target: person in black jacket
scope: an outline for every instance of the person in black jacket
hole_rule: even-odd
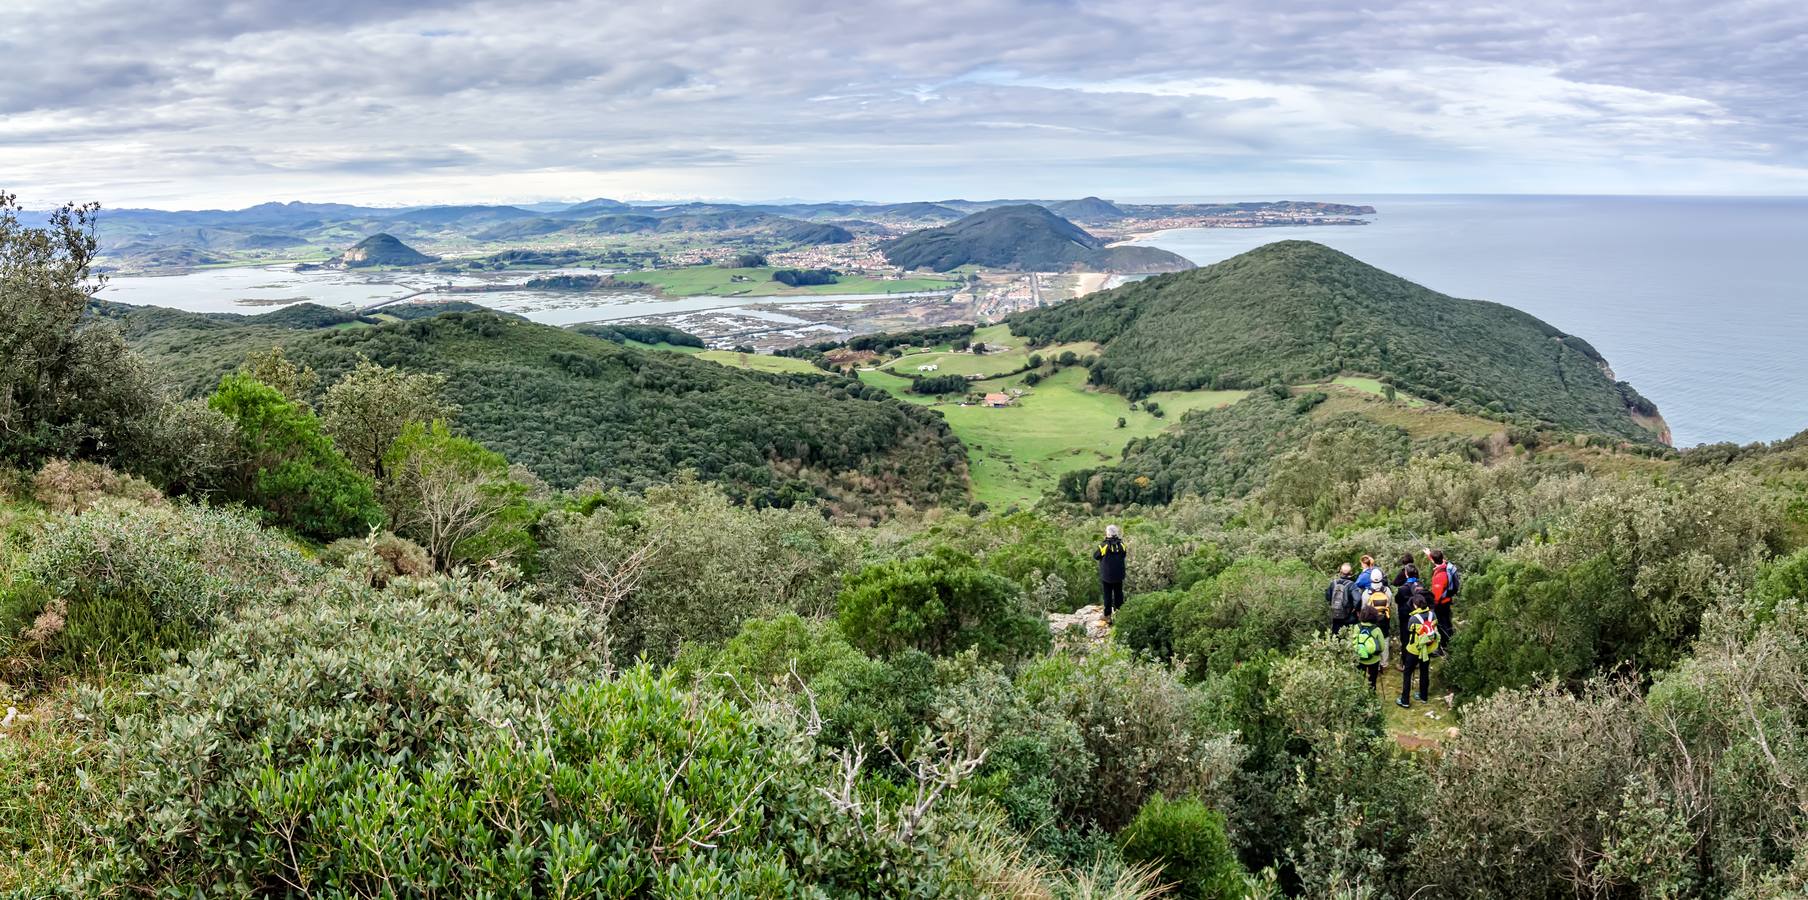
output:
[[[1354,623],[1359,604],[1356,600],[1352,566],[1348,563],[1344,563],[1328,585],[1325,592],[1325,598],[1330,618],[1331,632],[1335,635]]]
[[[1122,606],[1124,601],[1123,585],[1125,580],[1127,553],[1118,525],[1108,525],[1104,541],[1095,549],[1093,556],[1097,562],[1102,591],[1105,623],[1109,625],[1116,610]]]
[[[1421,598],[1428,609],[1431,604],[1430,596],[1419,579],[1419,572],[1415,566],[1408,564],[1403,566],[1397,578],[1399,585],[1395,595],[1395,612],[1393,619],[1397,626],[1402,648],[1401,661],[1404,669],[1415,663],[1410,654],[1405,651],[1410,638],[1410,618],[1417,607],[1417,603]]]

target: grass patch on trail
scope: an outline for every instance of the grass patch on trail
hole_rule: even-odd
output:
[[[955,281],[944,277],[920,276],[898,279],[884,279],[855,275],[842,275],[835,284],[792,287],[772,280],[773,268],[723,268],[711,265],[617,273],[615,280],[645,285],[670,296],[764,296],[890,293],[947,290],[957,286]]]
[[[860,372],[861,379],[906,401],[934,407],[943,414],[953,431],[967,447],[973,496],[996,510],[1014,504],[1029,505],[1040,499],[1065,472],[1117,462],[1126,443],[1134,438],[1150,436],[1172,427],[1187,410],[1226,405],[1244,397],[1243,391],[1195,392],[1168,392],[1152,396],[1167,415],[1158,419],[1140,407],[1134,411],[1121,395],[1086,388],[1086,370],[1073,366],[1044,379],[1010,407],[999,409],[960,405],[957,399],[942,400],[908,393],[909,379],[881,371]],[[972,383],[974,390],[994,391],[1023,386],[1021,375]],[[1119,416],[1127,420],[1124,429],[1115,427]]]

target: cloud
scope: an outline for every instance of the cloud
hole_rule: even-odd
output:
[[[885,200],[940,195],[1452,190],[1673,190],[1800,192],[1808,185],[1808,5],[1774,0],[1599,0],[1581,7],[1557,0],[1500,4],[1254,0],[1201,4],[1184,0],[974,0],[961,4],[908,0],[831,6],[802,0],[674,0],[656,7],[599,0],[238,0],[227,5],[199,0],[18,0],[25,8],[0,24],[0,55],[18,75],[0,84],[0,167],[10,188],[42,203],[87,190],[105,202],[204,205],[293,197],[391,202],[596,196],[862,197]]]

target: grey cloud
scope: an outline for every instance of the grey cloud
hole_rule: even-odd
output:
[[[1073,170],[1226,173],[1323,173],[1326,160],[1415,160],[1486,179],[1486,167],[1639,154],[1808,170],[1808,5],[1778,0],[1599,0],[1582,7],[1558,0],[1482,5],[1445,0],[1367,3],[1318,0],[1105,0],[1074,2],[900,0],[831,6],[810,0],[675,0],[655,6],[599,0],[319,0],[315,3],[79,0],[0,26],[0,52],[28,75],[0,83],[0,168],[42,174],[49,144],[90,145],[89,166],[119,165],[109,143],[134,142],[133,169],[64,179],[125,184],[161,167],[173,185],[203,173],[319,172],[326,184],[406,179],[412,170],[477,178],[513,171],[743,170],[750,186],[778,176],[810,187],[810,168],[871,173],[992,168],[1000,177],[1023,177],[1026,159]],[[244,153],[218,154],[212,148],[243,144]],[[1411,187],[1350,183],[1350,190]]]

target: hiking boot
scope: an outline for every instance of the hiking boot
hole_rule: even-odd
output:
[[[1416,700],[1421,703],[1428,703],[1429,701],[1427,695],[1422,692],[1414,696]]]
[[[1406,698],[1400,698],[1396,700],[1396,705],[1404,709],[1410,709],[1411,705]]]

